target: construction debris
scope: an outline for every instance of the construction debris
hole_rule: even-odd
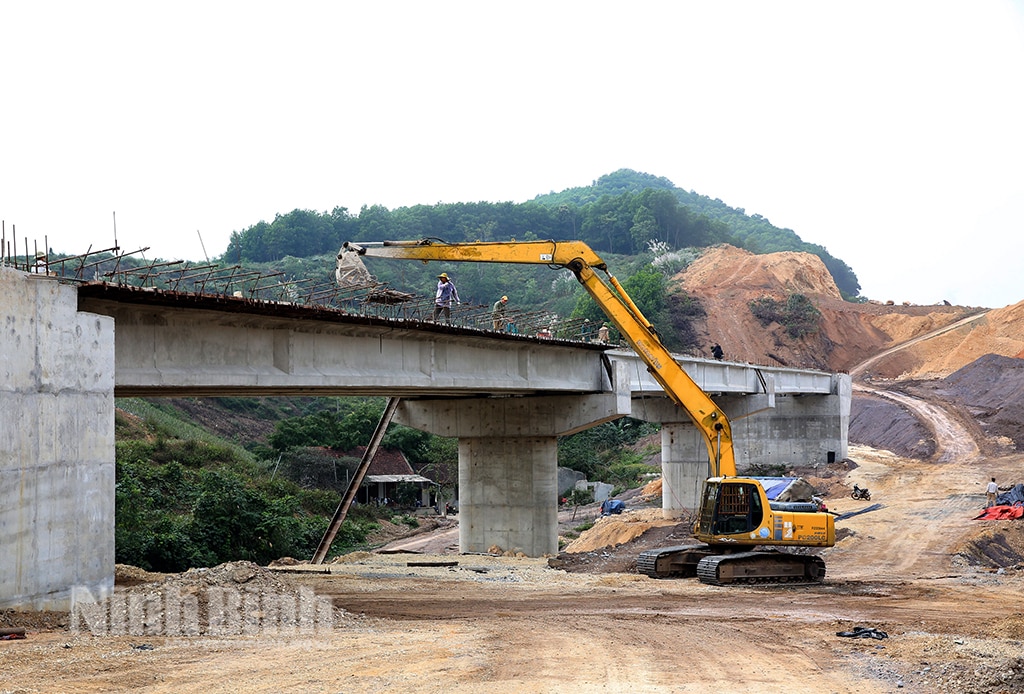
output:
[[[888,633],[875,628],[856,626],[850,631],[837,632],[836,635],[841,637],[864,638],[870,638],[880,640],[888,638]]]

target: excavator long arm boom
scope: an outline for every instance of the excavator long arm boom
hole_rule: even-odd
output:
[[[736,475],[735,460],[730,423],[724,413],[673,358],[671,354],[661,343],[651,323],[646,319],[614,277],[607,273],[607,264],[584,243],[575,241],[477,242],[451,244],[430,240],[416,241],[388,241],[370,244],[345,243],[341,251],[374,257],[428,261],[544,264],[569,269],[644,362],[652,376],[663,388],[667,396],[687,413],[703,435],[708,449],[712,477]],[[607,282],[597,275],[595,268],[608,274]]]

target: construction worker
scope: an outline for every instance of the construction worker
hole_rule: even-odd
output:
[[[995,507],[998,493],[998,486],[994,477],[993,477],[986,487],[986,508]]]
[[[451,325],[451,306],[453,301],[457,304],[461,303],[455,286],[446,273],[441,273],[438,277],[438,281],[435,298],[435,305],[433,315],[434,322],[437,322],[440,315],[444,315],[447,323]]]
[[[508,296],[502,296],[499,300],[495,302],[492,308],[492,322],[494,331],[504,331],[507,325],[506,314],[506,305],[508,301]]]

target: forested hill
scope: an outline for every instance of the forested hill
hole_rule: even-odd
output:
[[[602,177],[589,186],[573,188],[560,192],[537,196],[533,201],[553,207],[565,204],[580,207],[598,203],[602,198],[621,199],[639,195],[645,190],[670,192],[680,206],[686,209],[691,217],[704,220],[720,234],[725,235],[729,243],[757,254],[785,251],[801,251],[816,255],[822,259],[843,295],[847,298],[859,296],[860,286],[853,270],[843,261],[830,255],[823,246],[804,242],[792,229],[776,227],[760,214],[747,215],[744,209],[730,207],[721,200],[678,188],[667,178],[624,169]]]
[[[805,251],[821,257],[843,295],[849,299],[859,296],[860,285],[852,269],[843,261],[831,256],[823,247],[804,242],[792,230],[776,228],[760,215],[750,216],[715,199],[682,190],[665,178],[624,169],[604,176],[588,186],[542,195],[523,203],[501,202],[447,203],[388,209],[380,205],[364,206],[356,215],[341,207],[325,213],[298,209],[233,233],[223,259],[229,262],[272,262],[288,256],[305,257],[337,251],[343,241],[371,241],[389,239],[437,238],[449,242],[551,239],[584,241],[599,253],[635,255],[648,251],[656,240],[675,249],[728,243],[754,252]]]

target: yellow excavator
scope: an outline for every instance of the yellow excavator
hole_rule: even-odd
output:
[[[338,269],[351,266],[349,255],[423,261],[537,264],[569,269],[633,348],[669,398],[689,416],[703,436],[709,453],[710,476],[705,482],[694,528],[695,544],[644,551],[637,559],[638,571],[652,577],[696,576],[703,582],[716,585],[767,582],[821,582],[825,576],[825,562],[816,555],[782,551],[773,548],[802,548],[831,547],[836,542],[833,515],[818,511],[815,503],[769,501],[763,478],[737,476],[730,423],[725,414],[689,376],[661,343],[652,324],[646,319],[598,255],[584,243],[576,241],[532,241],[447,243],[432,239],[413,241],[388,241],[358,244],[346,242],[338,255]],[[607,282],[597,274],[597,269],[605,273]]]

